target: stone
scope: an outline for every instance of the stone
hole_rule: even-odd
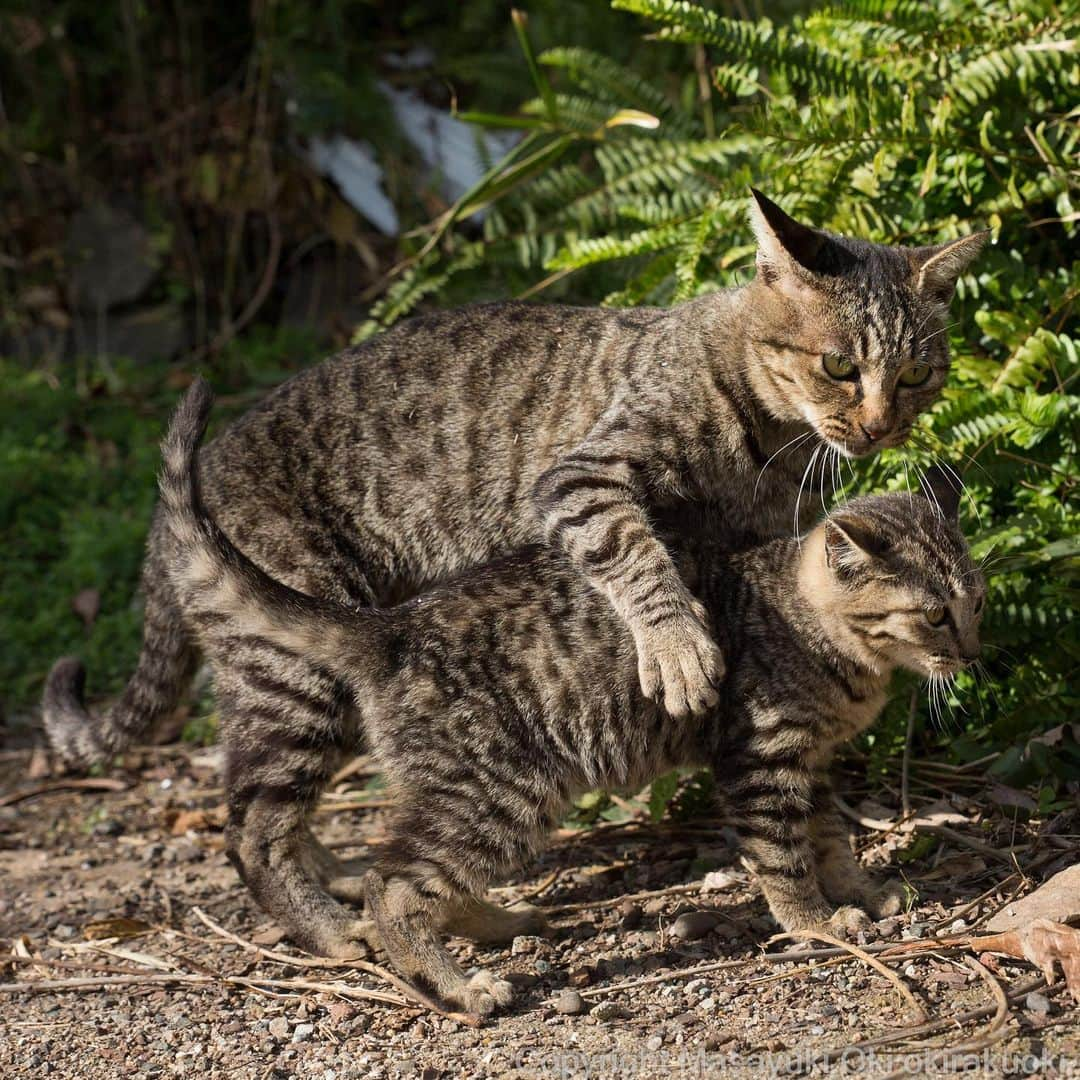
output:
[[[586,1009],[586,1002],[576,990],[565,990],[556,1001],[554,1005],[556,1012],[565,1015],[577,1015],[583,1013]]]
[[[632,1015],[626,1007],[614,1002],[606,1001],[600,1003],[592,1009],[591,1015],[597,1019],[606,1022],[614,1020],[627,1018]]]
[[[268,1024],[268,1031],[270,1035],[279,1040],[284,1040],[289,1037],[290,1027],[288,1021],[283,1017],[277,1017]]]
[[[292,1043],[299,1043],[309,1041],[314,1033],[315,1029],[314,1023],[298,1023],[293,1030],[292,1039]]]
[[[719,919],[714,913],[705,911],[691,911],[678,916],[671,928],[670,933],[673,938],[682,941],[693,941],[701,939],[711,932],[719,924]]]
[[[184,349],[187,339],[187,327],[182,309],[169,302],[119,314],[108,314],[100,320],[94,315],[77,315],[74,327],[75,352],[88,355],[103,355],[126,358],[139,363],[173,358]]]
[[[985,929],[990,933],[1001,933],[1020,928],[1037,919],[1048,919],[1053,922],[1066,923],[1080,915],[1080,864],[1061,870],[1029,895],[1008,905],[987,922]]]
[[[1050,1015],[1053,1010],[1053,1004],[1044,994],[1037,992],[1031,992],[1025,996],[1025,1008],[1030,1011],[1039,1015],[1045,1016]]]
[[[64,246],[69,270],[68,283],[72,304],[83,312],[95,312],[135,301],[144,294],[156,276],[158,266],[149,234],[128,212],[103,204],[95,204],[76,212],[69,223]]]
[[[632,931],[639,928],[643,919],[643,909],[637,904],[630,901],[625,901],[620,905],[621,929],[628,931]]]

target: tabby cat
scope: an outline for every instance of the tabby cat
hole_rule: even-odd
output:
[[[895,248],[834,236],[798,223],[758,192],[750,209],[759,245],[755,280],[666,310],[578,308],[505,302],[418,317],[293,378],[221,434],[201,455],[208,507],[237,546],[280,581],[311,595],[362,605],[392,603],[449,574],[527,544],[546,541],[607,599],[633,640],[642,690],[676,718],[714,706],[724,662],[704,615],[652,527],[657,518],[688,504],[713,504],[714,538],[732,548],[785,534],[809,522],[809,499],[799,503],[801,484],[821,485],[828,454],[861,455],[904,442],[916,418],[938,397],[947,372],[946,309],[958,276],[983,244],[985,233],[930,247]],[[144,571],[144,641],[137,669],[120,699],[104,717],[90,718],[81,701],[82,672],[69,659],[57,665],[46,688],[44,722],[54,748],[68,764],[84,766],[116,752],[174,709],[195,667],[197,647],[170,586],[171,540],[159,517],[152,528]],[[337,730],[347,724],[340,685],[323,668],[297,656],[247,649],[220,679],[219,691],[263,721],[278,717],[283,732]],[[326,776],[299,771],[271,793],[251,792],[256,816],[283,798],[309,799]],[[227,746],[231,784],[242,784],[248,748]]]
[[[482,900],[489,885],[531,856],[578,795],[593,788],[636,788],[676,766],[709,764],[774,916],[787,930],[821,926],[850,930],[900,908],[897,886],[878,887],[856,863],[831,800],[827,769],[836,746],[871,725],[883,706],[890,674],[899,665],[923,674],[952,675],[977,657],[985,584],[956,525],[957,495],[942,474],[931,476],[928,496],[905,493],[855,499],[801,539],[780,539],[731,555],[700,539],[686,546],[687,568],[730,665],[716,706],[697,717],[668,718],[640,689],[634,635],[564,555],[537,546],[470,570],[392,609],[358,609],[301,594],[275,581],[239,552],[206,513],[198,493],[195,452],[209,411],[210,392],[201,381],[187,393],[166,440],[161,485],[164,523],[176,539],[170,574],[178,601],[220,672],[253,642],[309,658],[349,701],[393,792],[393,807],[374,870],[349,878],[325,851],[320,866],[298,831],[292,777],[324,774],[329,749],[359,737],[337,714],[324,714],[321,727],[282,728],[280,713],[261,717],[235,700],[224,711],[226,745],[242,748],[243,767],[231,776],[228,848],[260,901],[300,944],[316,952],[349,956],[362,938],[453,1006],[483,1014],[509,1002],[511,986],[485,972],[467,978],[440,941],[441,928],[493,941],[540,928],[536,909],[503,911]],[[244,820],[251,790],[273,793],[277,817]],[[319,886],[338,896],[366,900],[369,922],[355,918]],[[262,876],[276,847],[279,873],[271,880]]]

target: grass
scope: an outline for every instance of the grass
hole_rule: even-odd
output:
[[[117,692],[133,668],[140,641],[141,609],[137,589],[144,542],[156,496],[157,446],[169,414],[194,372],[177,366],[79,363],[54,372],[34,371],[0,359],[0,539],[3,557],[0,579],[0,715],[6,719],[24,713],[36,703],[52,660],[65,653],[79,654],[88,665],[88,692],[93,699]],[[215,422],[243,411],[268,388],[321,355],[310,337],[292,333],[256,334],[239,341],[204,372],[222,395]],[[83,589],[98,590],[100,611],[88,627],[72,608],[72,599]]]

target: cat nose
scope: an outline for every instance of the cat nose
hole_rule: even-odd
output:
[[[870,442],[876,442],[888,434],[891,429],[891,425],[882,420],[865,423],[860,423],[860,428]]]
[[[961,659],[966,665],[973,663],[978,660],[981,654],[981,645],[977,644],[961,650]]]

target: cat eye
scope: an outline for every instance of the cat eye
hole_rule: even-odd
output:
[[[853,362],[847,358],[837,354],[825,354],[822,359],[823,368],[829,376],[835,379],[847,379],[852,377],[857,370]]]
[[[925,611],[925,616],[927,621],[931,626],[936,627],[940,626],[945,622],[946,614],[945,608],[941,606],[936,606],[930,608]]]
[[[912,387],[921,385],[927,381],[930,375],[931,371],[930,365],[923,363],[916,363],[907,366],[901,370],[898,381],[901,385]]]

